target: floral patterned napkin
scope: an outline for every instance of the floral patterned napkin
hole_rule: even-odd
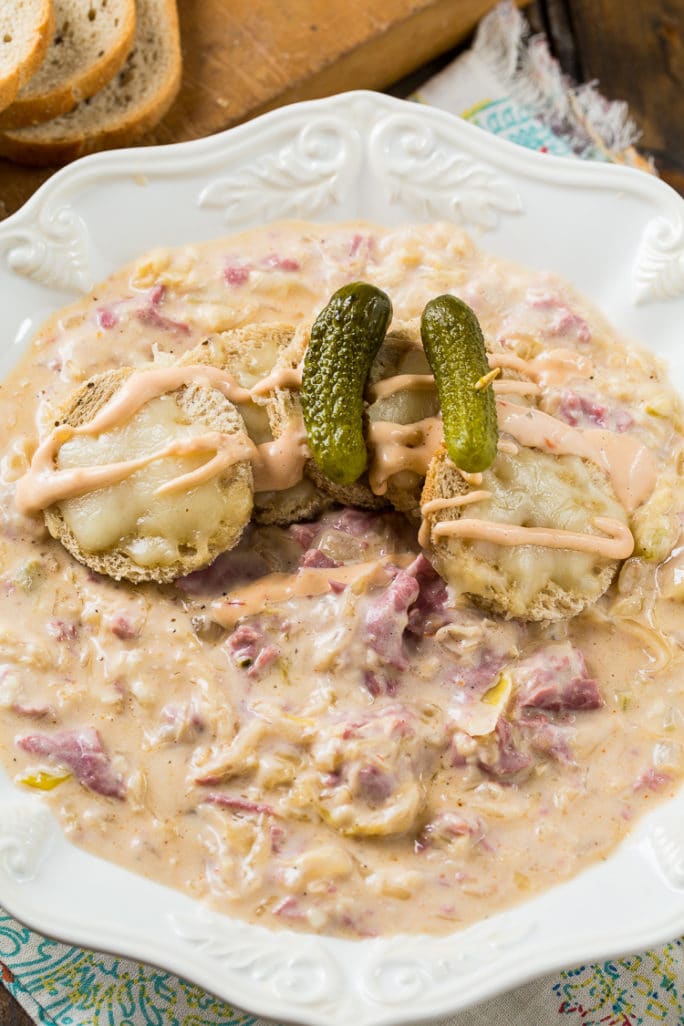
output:
[[[36,1022],[56,1026],[267,1026],[263,1021],[240,1012],[181,979],[138,963],[72,948],[33,934],[8,916],[0,913],[0,973],[2,980]],[[684,1023],[684,942],[678,940],[654,951],[624,959],[574,968],[534,981],[442,1022],[441,1026],[651,1026],[662,1022],[671,1026]]]
[[[638,133],[623,103],[607,103],[591,85],[575,88],[560,73],[542,36],[528,40],[524,18],[512,3],[504,2],[482,21],[472,48],[424,86],[414,98],[457,114],[490,132],[527,147],[549,153],[630,164],[652,172],[652,166],[633,149]],[[73,948],[34,934],[0,910],[0,979],[36,1022],[57,1026],[266,1026],[262,1021],[238,1011],[179,978],[135,962]],[[643,1026],[661,1023],[684,1026],[684,941],[677,940],[658,949],[632,957],[569,969],[533,982],[444,1021],[443,1026]]]

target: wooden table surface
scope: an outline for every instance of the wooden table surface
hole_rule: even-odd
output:
[[[684,4],[684,0],[570,0],[535,0],[527,11],[533,30],[546,32],[565,70],[579,81],[598,80],[602,91],[609,99],[624,99],[643,132],[640,146],[654,157],[662,177],[684,194]],[[0,1026],[31,1026],[31,1020],[0,985]],[[445,62],[444,57],[400,85],[397,91],[404,94],[413,88],[430,72]]]

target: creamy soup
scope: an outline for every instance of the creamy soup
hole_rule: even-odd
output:
[[[361,223],[327,226],[285,222],[207,244],[148,254],[48,321],[0,393],[3,442],[0,511],[0,758],[18,787],[43,794],[72,842],[236,916],[268,925],[357,937],[403,932],[448,933],[573,875],[610,852],[644,810],[676,792],[684,769],[684,635],[680,405],[655,357],[620,340],[598,312],[556,277],[494,259],[453,226],[441,224],[389,230]],[[335,288],[354,280],[370,281],[391,295],[396,322],[414,322],[429,299],[451,291],[477,312],[489,352],[501,434],[496,464],[483,475],[468,475],[465,495],[420,498],[420,482],[440,452],[442,430],[432,382],[414,346],[367,390],[370,488],[377,497],[416,496],[414,508],[361,510],[326,501],[318,518],[285,526],[249,523],[238,544],[208,566],[167,584],[117,582],[78,563],[45,529],[42,508],[65,499],[65,519],[94,549],[140,530],[126,551],[143,566],[188,543],[198,521],[226,513],[213,475],[238,460],[251,461],[256,497],[273,504],[306,473],[307,439],[295,421],[273,442],[258,405],[276,386],[297,391],[301,377],[296,364],[277,370],[248,353],[237,377],[174,364],[215,333],[269,321],[309,326]],[[139,399],[101,430],[55,436],[56,409],[96,372],[134,367],[131,389]],[[520,610],[538,583],[589,580],[597,558],[613,583],[577,615],[535,620],[494,610],[476,597],[513,580]],[[253,439],[208,436],[182,418],[169,392],[188,374],[236,402]],[[167,510],[164,480],[186,476],[188,503],[180,520]],[[137,460],[115,481],[84,470],[105,446],[111,466]],[[441,557],[444,539],[465,544],[466,559]],[[409,421],[391,405],[400,392],[416,407]]]

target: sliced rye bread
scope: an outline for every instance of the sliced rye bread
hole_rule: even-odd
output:
[[[168,583],[210,563],[221,553],[235,547],[249,521],[252,508],[252,473],[250,460],[243,460],[231,466],[221,475],[220,482],[230,501],[231,519],[220,524],[206,541],[202,553],[188,551],[172,564],[140,566],[121,547],[99,551],[84,551],[66,522],[58,503],[43,511],[48,531],[80,562],[97,572],[119,580],[124,578],[134,583],[149,581]],[[182,386],[173,393],[175,401],[190,422],[203,424],[210,430],[233,435],[244,432],[244,423],[234,406],[217,390],[196,385]],[[56,417],[59,422],[75,427],[90,421],[118,390],[136,368],[126,367],[96,375],[79,387],[63,404]],[[184,492],[178,492],[179,502],[183,503]]]
[[[54,0],[55,28],[50,46],[39,69],[21,89],[13,103],[0,114],[0,129],[15,129],[48,121],[72,110],[77,103],[92,96],[109,82],[122,66],[133,45],[136,20],[135,0],[90,0],[89,4],[81,0]]]
[[[289,351],[294,339],[298,337],[298,331],[293,324],[277,322],[251,325],[212,335],[197,347],[183,355],[179,364],[206,363],[228,371],[244,387],[250,387],[270,373],[276,366],[280,366],[283,355]],[[255,493],[253,518],[257,523],[285,526],[317,517],[332,503],[328,496],[306,477],[299,484],[285,490]],[[280,412],[280,401],[285,390],[278,389],[262,398],[256,408],[240,407],[250,436],[256,444],[279,435],[284,427]]]
[[[389,503],[383,496],[376,495],[371,491],[367,473],[363,474],[358,480],[350,484],[344,485],[331,481],[320,469],[313,459],[307,462],[306,473],[316,485],[320,489],[337,502],[346,506],[351,506],[371,511],[382,511],[390,508]]]
[[[392,506],[416,521],[420,519],[420,497],[424,479],[411,471],[398,472],[388,480],[386,495],[378,496],[371,490],[367,473],[351,485],[339,485],[329,480],[312,461],[307,466],[307,472],[318,484],[339,502],[371,510],[381,510]],[[423,355],[419,319],[407,321],[393,321],[377,354],[368,377],[368,387],[399,373],[430,373],[429,365]],[[404,391],[387,398],[365,403],[368,421],[386,420],[399,424],[407,424],[440,411],[435,394],[410,391]],[[416,358],[406,366],[401,365],[411,356]],[[419,413],[413,413],[419,407],[426,407]]]
[[[430,374],[430,368],[423,351],[420,330],[420,319],[407,321],[393,321],[373,364],[368,379],[368,388],[394,375],[407,373]],[[416,390],[408,389],[368,403],[367,414],[369,421],[387,421],[405,425],[440,413],[436,390]],[[386,496],[394,507],[416,521],[420,521],[420,501],[424,478],[412,471],[401,471],[388,479]]]
[[[135,38],[133,47],[122,68],[108,84],[91,98],[80,103],[70,112],[43,124],[0,133],[0,154],[18,162],[37,166],[65,163],[91,152],[130,144],[157,124],[171,105],[179,89],[181,74],[181,57],[177,11],[174,0],[137,0]]]
[[[38,69],[48,49],[52,35],[54,23],[53,0],[6,0],[0,7],[0,111],[12,104],[20,89]]]
[[[430,539],[429,552],[436,569],[447,582],[476,605],[505,617],[533,621],[558,620],[572,617],[597,600],[608,589],[619,566],[619,561],[597,557],[589,557],[590,567],[571,564],[571,550],[553,550],[537,545],[521,545],[508,548],[492,542],[473,542],[469,538],[447,537]],[[583,533],[595,533],[590,522],[593,515],[625,515],[604,472],[589,460],[543,453],[520,446],[518,451],[537,452],[541,465],[537,482],[529,482],[528,494],[534,495],[534,485],[552,495],[555,482],[566,482],[566,494],[574,488],[587,506],[577,503],[586,516]],[[517,460],[500,453],[491,468],[483,474],[483,484],[472,487],[466,483],[443,447],[432,459],[425,481],[421,503],[461,496],[473,490],[490,488],[499,463]],[[428,515],[430,532],[437,523],[478,516],[477,509],[482,503],[446,508]],[[515,573],[500,563],[496,556],[497,550],[502,554],[524,550],[528,555]],[[551,564],[561,567],[560,580],[552,573],[539,573],[535,565],[551,553],[556,553]],[[567,506],[559,500],[556,522],[543,526],[564,527],[568,513]],[[577,480],[584,486],[583,490],[576,490]],[[528,587],[529,582],[535,582],[537,587]]]

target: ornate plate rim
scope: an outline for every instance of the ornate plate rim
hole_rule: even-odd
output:
[[[650,813],[608,861],[526,903],[446,938],[406,937],[350,941],[267,930],[201,910],[192,900],[71,847],[35,801],[20,794],[0,769],[0,901],[11,913],[37,931],[77,944],[156,964],[260,1015],[319,1026],[342,1026],[353,1018],[361,1026],[395,1026],[442,1017],[565,964],[622,953],[669,939],[684,927],[684,832],[678,827],[684,793]],[[0,297],[11,295],[14,338],[23,343],[38,316],[65,303],[65,293],[84,288],[114,260],[93,225],[101,215],[103,185],[133,195],[147,177],[151,200],[167,185],[193,191],[198,209],[214,211],[232,195],[220,186],[222,175],[249,193],[253,180],[266,192],[281,189],[274,202],[287,210],[298,190],[308,190],[306,209],[333,219],[352,217],[370,186],[360,184],[360,173],[383,180],[389,196],[386,217],[425,205],[491,233],[495,248],[510,246],[508,223],[519,227],[537,216],[536,207],[606,203],[625,254],[606,302],[639,338],[653,330],[663,336],[680,385],[684,384],[684,364],[677,359],[675,326],[684,320],[684,203],[669,187],[635,170],[531,153],[442,112],[373,93],[356,92],[282,108],[216,136],[188,143],[97,154],[59,171],[15,214],[0,225]],[[573,906],[584,892],[604,895],[610,925],[588,926]],[[638,877],[644,891],[627,915],[613,881],[614,871],[622,881]],[[146,928],[132,926],[100,888],[103,882],[125,909],[143,902]],[[302,177],[288,183],[287,152]],[[566,917],[565,936],[558,938],[550,926]],[[56,873],[65,894],[56,896],[49,880]],[[618,225],[623,206],[630,224]],[[559,224],[570,214],[558,209]],[[343,155],[335,162],[335,144]]]

